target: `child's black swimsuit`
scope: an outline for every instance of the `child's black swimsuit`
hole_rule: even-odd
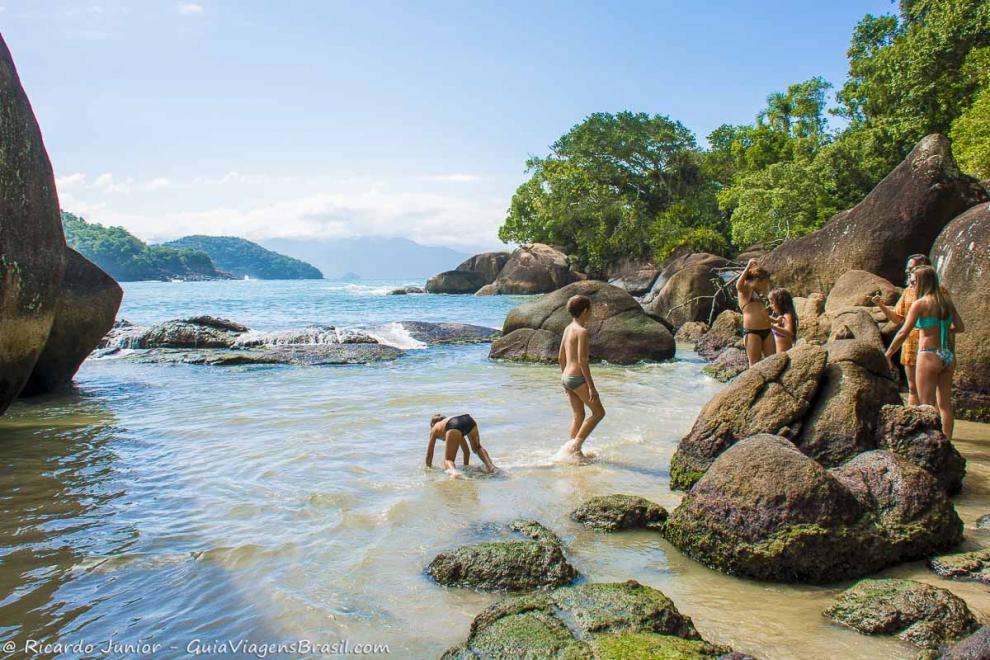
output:
[[[459,431],[466,437],[477,425],[474,419],[468,414],[461,415],[449,418],[444,429],[445,431],[455,430]]]

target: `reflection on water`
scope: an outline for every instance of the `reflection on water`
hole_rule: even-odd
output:
[[[5,514],[0,523],[0,640],[152,640],[181,650],[193,638],[386,642],[399,657],[434,657],[466,636],[471,619],[497,596],[435,586],[422,571],[437,552],[477,538],[487,526],[521,516],[539,519],[563,537],[575,567],[590,581],[635,579],[665,591],[708,638],[766,658],[913,658],[916,649],[892,640],[868,638],[830,624],[819,613],[840,587],[798,587],[751,582],[717,574],[687,559],[650,531],[601,535],[569,521],[567,513],[590,496],[615,492],[641,494],[672,509],[680,497],[667,489],[669,456],[718,385],[701,374],[696,360],[627,368],[605,367],[595,373],[608,415],[587,446],[600,457],[588,466],[558,465],[550,460],[567,435],[570,411],[553,368],[489,362],[485,345],[429,349],[382,366],[337,368],[160,366],[110,360],[89,361],[79,375],[77,394],[16,404],[0,422],[0,490]],[[479,420],[482,439],[505,475],[454,480],[423,467],[429,415],[471,412]],[[968,525],[984,512],[989,480],[986,426],[960,424],[958,445],[971,460],[966,489],[957,504]],[[990,612],[985,586],[941,581],[917,563],[888,572],[950,586],[980,615]],[[967,527],[968,544],[990,545],[990,535]]]

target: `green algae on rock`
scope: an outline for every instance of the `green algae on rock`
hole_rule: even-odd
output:
[[[523,591],[541,588],[550,588],[568,584],[577,576],[577,572],[564,555],[560,540],[548,529],[534,521],[516,520],[509,526],[513,530],[530,538],[525,540],[490,541],[461,547],[451,552],[438,554],[428,566],[427,572],[435,581],[444,586],[465,587],[489,591]]]
[[[659,529],[667,517],[667,511],[662,507],[642,497],[621,494],[593,497],[569,514],[572,519],[594,529],[609,532],[625,529],[640,528]]]
[[[910,580],[892,579],[864,579],[843,593],[822,613],[828,618],[866,634],[875,635],[894,635],[917,646],[927,649],[935,649],[964,638],[979,627],[975,617],[964,601],[945,589]]]
[[[732,650],[707,643],[701,638],[690,619],[679,612],[674,604],[660,591],[633,581],[622,583],[587,584],[557,589],[549,593],[510,598],[497,602],[477,616],[471,626],[469,637],[463,645],[447,650],[444,659],[517,657],[540,658],[574,658],[601,659],[666,658],[682,660],[718,657]]]

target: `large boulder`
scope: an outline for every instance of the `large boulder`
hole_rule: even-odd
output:
[[[117,282],[105,272],[74,250],[68,248],[68,262],[61,284],[54,321],[45,346],[21,395],[33,395],[52,391],[68,384],[84,360],[99,344],[101,340],[113,326],[124,293]]]
[[[811,407],[826,367],[827,352],[818,345],[801,345],[785,353],[772,355],[747,370],[713,398],[702,410],[690,432],[680,443],[670,463],[671,488],[686,489],[696,482],[722,452],[738,441],[758,433],[770,433],[793,438],[800,428],[799,423]]]
[[[441,294],[474,294],[487,283],[483,274],[475,271],[466,271],[454,270],[441,273],[429,279],[426,284],[425,288],[428,293]]]
[[[594,529],[610,532],[626,529],[637,528],[659,529],[667,517],[667,511],[662,507],[642,497],[618,494],[592,498],[570,513],[570,517],[574,520]]]
[[[510,526],[511,530],[529,538],[522,540],[498,540],[463,546],[451,552],[438,554],[427,568],[428,574],[441,585],[467,587],[489,591],[524,591],[538,588],[555,587],[570,583],[578,574],[564,556],[560,540],[548,529],[534,521],[516,520]]]
[[[660,322],[647,315],[637,301],[626,291],[599,281],[582,281],[570,285],[515,308],[507,315],[502,331],[503,335],[493,343],[490,357],[497,359],[525,360],[552,363],[557,361],[561,335],[571,319],[566,307],[567,301],[574,295],[586,295],[592,300],[592,314],[587,326],[589,333],[589,355],[592,360],[626,364],[642,361],[661,361],[674,357],[675,344],[670,331]]]
[[[876,446],[896,454],[927,470],[950,497],[961,491],[966,469],[966,461],[942,432],[940,415],[933,406],[919,406],[884,405],[881,410],[876,430]]]
[[[489,284],[495,281],[502,269],[509,259],[512,254],[508,252],[487,252],[474,255],[459,265],[455,270],[459,271],[476,272],[484,276],[485,284]]]
[[[813,292],[828,293],[841,275],[851,270],[864,270],[892,281],[902,281],[904,262],[913,253],[928,253],[940,232],[954,218],[965,210],[988,199],[987,193],[977,181],[961,173],[955,163],[948,139],[938,133],[923,138],[909,155],[856,206],[833,217],[821,230],[787,241],[764,258],[761,263],[772,273],[774,285],[787,287],[794,296],[805,296]]]
[[[706,360],[713,360],[727,348],[741,343],[743,330],[743,318],[741,313],[730,310],[725,310],[719,314],[709,330],[695,343],[695,351]]]
[[[602,658],[662,658],[699,660],[719,657],[731,653],[731,649],[704,642],[689,617],[681,614],[671,600],[660,591],[633,581],[622,583],[593,583],[561,588],[546,594],[536,594],[504,599],[484,610],[472,622],[469,636],[463,645],[448,650],[442,657],[446,660],[464,660],[476,658],[567,658],[572,660]]]
[[[505,264],[496,279],[483,293],[491,294],[527,295],[551,292],[585,277],[571,269],[567,255],[552,247],[543,244],[535,243],[517,248]]]
[[[608,283],[623,289],[635,296],[640,296],[649,292],[660,273],[660,268],[650,261],[642,259],[624,259],[608,270],[607,276]]]
[[[963,600],[945,589],[910,580],[892,579],[867,579],[842,592],[824,612],[826,617],[868,635],[893,635],[922,648],[935,650],[946,644],[962,639],[979,628],[978,622]]]
[[[709,330],[709,326],[703,322],[687,322],[679,327],[675,334],[675,341],[692,344],[696,344]]]
[[[5,42],[0,36],[0,415],[4,412],[25,386],[45,345],[55,317],[59,288],[66,263],[66,249],[53,173],[39,128]]]
[[[852,270],[843,274],[837,279],[826,300],[825,311],[834,312],[850,307],[864,307],[873,306],[872,298],[878,291],[882,296],[883,302],[892,307],[899,298],[901,290],[889,281],[872,273],[860,270]]]
[[[668,540],[688,555],[710,567],[732,574],[772,581],[826,583],[861,576],[900,562],[918,559],[953,546],[961,540],[962,524],[945,495],[926,471],[890,453],[877,451],[863,454],[842,467],[830,472],[783,437],[762,434],[743,439],[721,454],[668,518],[663,531]]]
[[[644,300],[649,304],[662,291],[673,276],[682,270],[689,268],[702,267],[713,269],[724,267],[730,263],[725,258],[713,254],[701,252],[694,252],[685,246],[677,250],[660,265],[660,273]]]
[[[990,289],[990,205],[984,203],[955,218],[940,234],[931,251],[931,257],[940,277],[940,283],[950,292],[958,312],[965,324],[965,332],[956,336],[956,366],[954,380],[956,409],[958,417],[990,423],[990,298],[987,294]]]
[[[816,395],[814,404],[805,417],[795,443],[803,452],[827,466],[837,465],[858,454],[876,447],[876,430],[881,411],[884,405],[901,403],[898,387],[892,379],[886,360],[880,350],[872,344],[861,340],[851,339],[832,342],[827,345],[828,362],[821,385]]]
[[[819,324],[822,329],[828,328],[828,342],[850,339],[857,339],[870,344],[882,351],[886,348],[880,327],[869,309],[862,307],[848,307],[832,312],[827,312],[819,318]]]
[[[806,297],[798,297],[794,298],[795,311],[798,318],[798,339],[813,343],[825,343],[830,333],[830,322],[824,315],[826,300],[822,294],[814,293]]]
[[[736,294],[734,288],[728,287],[715,268],[725,264],[725,260],[711,255],[700,255],[707,259],[694,264],[690,263],[672,274],[649,304],[649,311],[667,320],[676,328],[692,321],[700,321],[711,323],[719,313],[736,305]]]

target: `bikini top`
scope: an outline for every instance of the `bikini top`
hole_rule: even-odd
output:
[[[929,316],[919,317],[916,322],[916,328],[920,329],[924,329],[940,327],[944,327],[946,328],[951,325],[952,319],[951,315],[943,319],[937,318],[939,317]]]

